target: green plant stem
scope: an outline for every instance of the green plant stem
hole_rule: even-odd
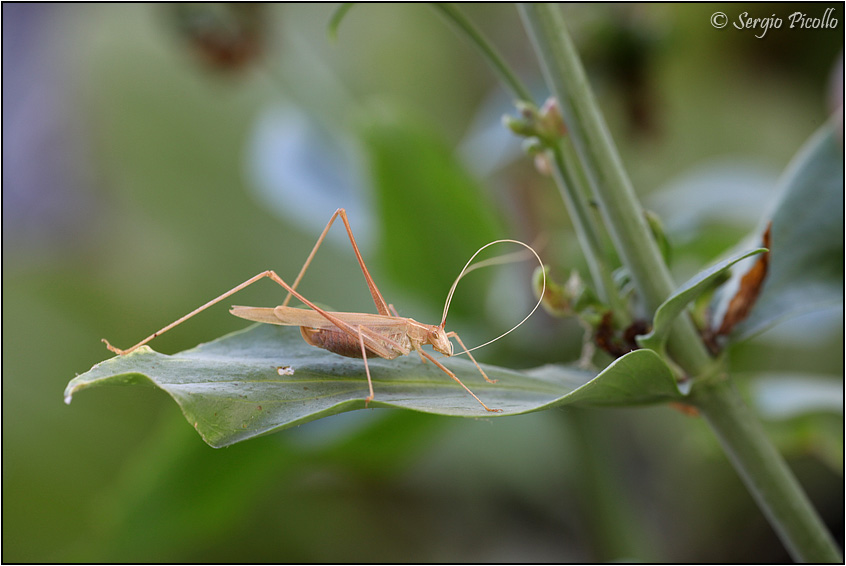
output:
[[[801,562],[820,563],[843,563],[842,558],[834,541],[784,460],[769,441],[760,423],[740,398],[738,392],[726,378],[694,387],[691,398],[717,435],[725,451],[749,490],[794,559]]]
[[[588,200],[588,193],[584,190],[586,181],[573,147],[569,140],[562,140],[552,151],[552,170],[554,178],[571,217],[576,234],[584,253],[598,297],[610,307],[620,327],[627,326],[630,322],[627,309],[614,283],[610,266],[603,249],[603,242],[598,223]]]
[[[512,72],[510,68],[482,33],[452,5],[447,3],[434,3],[433,6],[437,9],[450,21],[463,31],[478,49],[504,83],[509,87],[516,99],[529,103],[533,103],[531,95],[518,78]]]
[[[574,457],[580,462],[576,474],[578,498],[582,505],[581,513],[585,516],[594,547],[594,559],[600,562],[655,562],[660,560],[645,524],[638,521],[638,509],[625,490],[622,475],[626,470],[620,454],[612,440],[612,425],[605,416],[593,410],[574,407],[569,410],[560,412],[563,421],[573,432]]]
[[[565,140],[560,147],[553,150],[553,170],[556,182],[571,214],[574,226],[586,257],[593,281],[600,299],[609,304],[619,324],[624,326],[629,323],[628,312],[614,285],[610,267],[602,248],[602,241],[597,223],[587,203],[584,177],[570,142]],[[533,101],[529,92],[482,33],[452,5],[447,3],[435,3],[434,6],[451,22],[463,31],[500,78],[510,89],[517,100],[534,105]]]
[[[567,128],[594,194],[598,201],[616,249],[629,272],[649,315],[671,294],[675,286],[626,173],[588,82],[584,70],[564,24],[559,6],[546,4],[520,4],[520,11],[540,61],[547,83],[557,99]],[[668,348],[671,355],[691,375],[697,375],[707,370],[712,361],[690,319],[684,315],[677,320]]]
[[[339,4],[331,15],[327,29],[330,40],[335,41],[337,38],[337,33],[341,22],[344,18],[349,10],[353,7],[354,3],[352,2],[345,2]]]
[[[540,60],[547,82],[557,98],[565,121],[593,190],[600,203],[614,243],[649,311],[653,312],[672,292],[674,283],[646,223],[641,209],[609,134],[561,15],[559,6],[544,4],[521,4],[520,12]],[[718,381],[704,380],[691,397],[718,436],[735,467],[790,552],[801,560],[841,561],[836,547],[784,461],[769,441],[762,428],[725,377]],[[683,315],[673,326],[668,346],[671,356],[694,378],[713,372],[714,365],[689,318]]]

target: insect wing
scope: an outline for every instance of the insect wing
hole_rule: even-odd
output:
[[[234,306],[230,308],[230,313],[241,318],[257,322],[281,325],[287,324],[280,320],[275,316],[273,308],[262,308],[243,306]],[[318,314],[313,311],[309,311],[302,309],[297,310],[301,310],[304,315],[310,313]],[[292,322],[291,325],[299,325]]]
[[[295,326],[304,326],[313,328],[336,329],[336,325],[315,310],[292,307],[278,306],[274,308],[260,307],[233,306],[229,312],[234,315],[252,321],[278,325]],[[406,324],[406,320],[401,318],[384,316],[376,314],[362,313],[330,312],[330,314],[353,326],[361,325],[377,331],[381,328],[387,329],[400,327]]]
[[[354,327],[363,326],[377,332],[381,329],[395,329],[399,327],[404,327],[407,323],[406,319],[376,314],[365,313],[330,312],[327,313]],[[276,317],[284,324],[295,324],[301,326],[310,326],[316,328],[336,328],[335,324],[316,311],[305,311],[299,308],[277,306],[273,311]],[[295,322],[307,320],[307,323]],[[306,316],[301,316],[304,311]]]

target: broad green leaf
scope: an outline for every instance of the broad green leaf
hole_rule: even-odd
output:
[[[729,337],[735,342],[764,331],[782,320],[842,303],[844,258],[843,238],[844,220],[843,148],[840,131],[843,118],[839,121],[831,121],[818,131],[804,146],[790,164],[781,179],[782,193],[771,219],[771,254],[768,273],[761,292],[748,317],[736,325]],[[725,285],[727,291],[715,297],[712,306],[717,321],[713,326],[718,327],[726,304],[730,299],[730,285]]]
[[[66,403],[80,389],[109,384],[132,384],[149,382],[167,392],[179,405],[186,419],[212,447],[221,447],[256,436],[328,416],[365,407],[368,390],[362,361],[344,358],[307,345],[296,329],[266,325],[257,325],[174,355],[163,355],[146,347],[102,362],[70,382],[65,391]],[[680,396],[669,369],[653,351],[637,350],[617,360],[598,376],[565,366],[549,366],[525,373],[487,366],[488,375],[499,383],[487,384],[470,361],[453,357],[443,362],[489,406],[502,409],[502,413],[488,413],[456,383],[431,363],[424,364],[414,355],[393,360],[369,359],[376,398],[369,406],[402,408],[435,414],[476,418],[519,414],[571,403],[590,405],[622,405],[666,401]]]
[[[704,292],[708,290],[719,276],[736,263],[751,256],[765,252],[766,248],[759,248],[754,250],[739,254],[722,261],[698,274],[679,287],[656,311],[653,322],[653,330],[648,334],[637,337],[637,341],[642,347],[660,351],[668,336],[673,323],[686,307]]]

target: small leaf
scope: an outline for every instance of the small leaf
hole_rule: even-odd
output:
[[[220,447],[331,415],[364,408],[368,390],[362,361],[344,358],[307,345],[296,328],[257,325],[174,355],[163,355],[146,347],[102,362],[69,382],[64,395],[67,403],[77,391],[94,386],[135,384],[147,381],[167,392],[179,405],[186,419],[210,446]],[[443,362],[489,406],[504,410],[496,416],[520,414],[573,403],[592,405],[619,405],[657,402],[681,397],[668,367],[655,353],[643,349],[621,357],[595,378],[590,372],[562,366],[548,366],[528,373],[487,366],[486,373],[499,383],[487,384],[470,361],[453,357]],[[369,359],[376,397],[369,406],[402,408],[435,414],[476,418],[493,416],[433,364],[423,364],[414,355],[393,360]]]
[[[585,285],[578,272],[573,270],[565,284],[559,284],[551,275],[547,275],[550,270],[548,266],[544,266],[544,269],[536,268],[533,274],[532,286],[535,296],[539,297],[542,289],[544,290],[542,305],[545,311],[554,317],[565,317],[577,315],[584,319],[594,316],[597,311],[603,312],[607,311],[608,307],[600,303],[591,289]]]
[[[684,311],[688,304],[695,300],[699,295],[708,290],[715,281],[728,269],[737,262],[754,255],[766,252],[766,248],[757,248],[734,256],[722,261],[698,274],[679,287],[656,311],[653,322],[653,330],[648,334],[637,337],[637,342],[644,348],[660,351],[663,346],[676,319]]]

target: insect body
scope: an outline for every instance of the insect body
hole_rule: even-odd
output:
[[[367,355],[374,355],[387,359],[392,359],[409,353],[427,344],[432,345],[435,350],[448,356],[452,356],[454,351],[446,332],[438,326],[423,324],[409,318],[360,313],[328,312],[331,316],[340,319],[354,327],[361,326],[366,335],[373,337],[365,349]],[[358,338],[341,330],[318,312],[283,306],[272,308],[263,308],[235,306],[230,309],[231,314],[251,321],[288,326],[299,326],[304,339],[309,344],[346,357],[363,358]]]
[[[365,403],[373,400],[374,394],[367,357],[375,356],[390,360],[416,351],[423,362],[430,361],[456,381],[489,412],[500,412],[487,406],[453,373],[422,347],[426,345],[449,357],[455,353],[450,337],[455,339],[487,382],[494,383],[475,360],[456,333],[444,331],[445,320],[451,298],[458,281],[468,272],[485,264],[495,263],[497,260],[487,260],[470,267],[472,260],[485,248],[497,242],[513,242],[528,248],[543,266],[537,254],[526,244],[513,240],[499,240],[482,247],[467,263],[450,290],[441,323],[437,325],[424,324],[409,318],[399,316],[393,306],[387,304],[367,270],[354,238],[344,209],[338,209],[330,219],[293,284],[289,285],[273,271],[266,271],[258,274],[153,334],[128,350],[121,350],[104,341],[110,350],[120,355],[128,353],[211,306],[262,278],[270,278],[289,292],[282,305],[272,308],[233,306],[230,312],[239,317],[262,323],[300,327],[303,338],[309,344],[343,356],[363,359],[369,388]],[[340,216],[343,222],[379,314],[335,312],[326,311],[313,303],[297,292],[296,288],[335,219]],[[292,296],[304,303],[311,310],[286,306]],[[538,308],[539,302],[520,325]]]

